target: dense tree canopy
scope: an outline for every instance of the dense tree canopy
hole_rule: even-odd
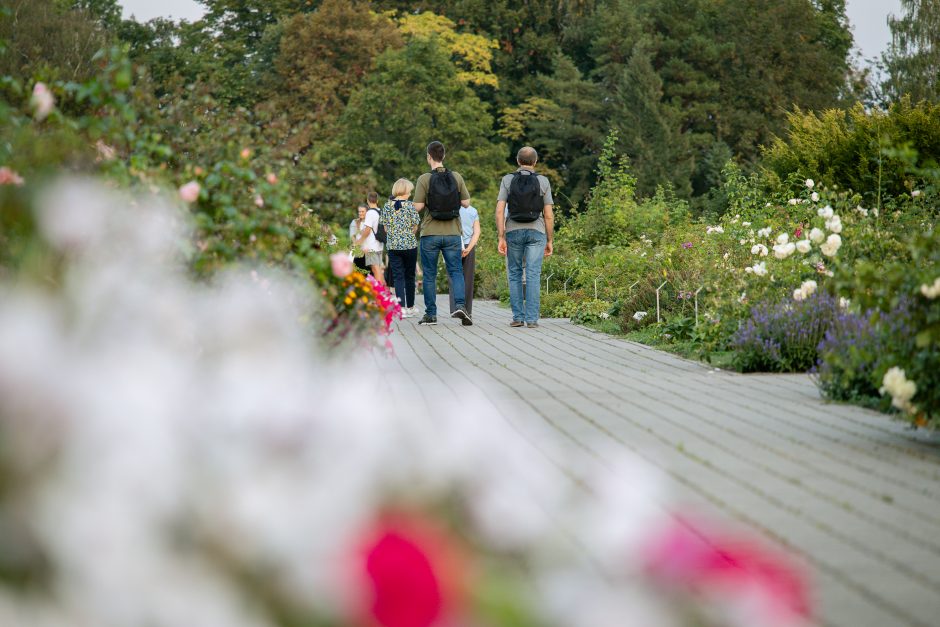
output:
[[[820,112],[843,104],[849,82],[858,76],[848,62],[852,41],[843,0],[738,0],[732,3],[709,0],[351,0],[200,0],[207,13],[194,23],[154,20],[146,24],[118,20],[116,0],[14,0],[14,19],[4,19],[0,34],[16,53],[2,56],[6,72],[30,66],[30,59],[50,59],[59,72],[81,73],[96,49],[117,38],[126,42],[135,61],[146,70],[155,96],[177,103],[208,93],[216,110],[235,111],[264,132],[264,137],[299,163],[312,158],[331,173],[335,185],[344,186],[366,173],[376,186],[423,167],[422,148],[433,136],[460,150],[452,153],[481,188],[510,166],[517,147],[530,143],[538,149],[565,211],[576,211],[595,181],[595,167],[605,136],[616,130],[619,152],[628,157],[639,196],[652,196],[661,186],[698,206],[720,182],[724,165],[733,158],[747,171],[757,166],[762,148],[786,131],[790,111]],[[925,94],[933,83],[923,73],[933,62],[937,0],[906,0],[906,15],[894,21],[895,41],[890,64],[894,90]],[[46,50],[48,42],[61,41],[55,30],[75,45]],[[43,23],[43,31],[30,32],[30,20]]]
[[[891,16],[888,22],[892,32],[892,44],[882,60],[887,73],[883,88],[888,100],[897,100],[906,94],[917,100],[923,99],[940,103],[940,0],[901,0],[903,15]]]

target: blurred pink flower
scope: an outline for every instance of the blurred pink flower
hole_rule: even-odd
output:
[[[462,624],[456,620],[463,612],[466,599],[468,564],[463,552],[446,533],[429,522],[410,515],[384,515],[376,526],[366,534],[358,549],[363,587],[359,608],[351,608],[363,624],[385,627],[431,627],[435,625]]]
[[[187,203],[193,203],[198,200],[201,188],[198,182],[194,181],[190,181],[179,188],[179,195],[182,200]]]
[[[240,155],[241,158],[246,160],[250,158],[251,154],[251,150],[250,149],[246,147],[241,150]]]
[[[265,203],[263,197],[259,194],[257,194],[254,199],[254,203],[257,207],[261,208],[264,207]]]
[[[269,173],[266,175],[266,179],[269,184],[273,185],[277,184],[278,180],[277,174],[273,173]]]
[[[332,271],[335,276],[339,278],[344,278],[350,274],[353,269],[353,263],[348,254],[344,253],[335,253],[330,256]]]
[[[808,586],[803,573],[791,560],[754,539],[721,533],[703,532],[702,525],[677,517],[646,549],[645,562],[651,575],[665,584],[708,597],[728,606],[743,625],[761,625],[765,627],[794,627],[809,624],[811,616]]]
[[[4,166],[0,168],[0,185],[5,185],[22,186],[24,182],[23,178],[17,173],[8,167]]]
[[[51,92],[45,84],[41,82],[37,82],[34,87],[31,99],[31,104],[34,110],[36,120],[40,121],[44,119],[54,110],[55,104],[55,99]]]

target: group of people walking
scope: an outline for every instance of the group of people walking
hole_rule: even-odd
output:
[[[437,325],[436,285],[439,257],[443,257],[450,284],[450,314],[466,326],[472,325],[472,308],[476,249],[481,232],[478,210],[471,205],[469,192],[462,176],[444,166],[445,146],[435,140],[427,146],[427,160],[430,170],[419,176],[415,183],[403,178],[395,182],[389,199],[380,209],[377,194],[369,193],[366,205],[359,205],[357,218],[349,226],[354,247],[365,251],[365,256],[356,259],[357,266],[372,272],[379,281],[391,283],[402,305],[403,317],[416,317],[415,294],[418,260],[423,277],[424,314],[418,325]],[[532,147],[523,147],[517,154],[518,170],[502,177],[495,211],[499,252],[506,257],[512,316],[511,327],[538,327],[542,260],[553,252],[553,202],[549,180],[535,172],[538,156]],[[386,278],[383,256],[387,251],[389,272]]]

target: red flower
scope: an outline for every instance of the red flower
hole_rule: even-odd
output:
[[[362,622],[367,625],[386,627],[428,627],[446,622],[458,613],[463,603],[467,567],[465,561],[450,539],[444,533],[427,522],[408,516],[395,515],[385,517],[366,536],[361,552],[364,584],[368,591],[366,608],[359,608],[357,614],[364,617]]]
[[[797,238],[801,237],[803,233],[801,226],[795,230],[794,235]]]
[[[733,614],[745,620],[742,624],[761,625],[768,627],[788,627],[807,624],[811,616],[808,586],[802,573],[793,562],[755,540],[723,534],[706,534],[685,520],[677,519],[647,549],[645,564],[654,578],[671,586],[688,591],[736,608]]]

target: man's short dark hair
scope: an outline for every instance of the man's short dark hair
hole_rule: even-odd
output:
[[[534,166],[538,160],[538,155],[535,149],[526,145],[517,152],[517,161],[519,165],[528,166]]]
[[[377,204],[378,198],[378,194],[374,191],[370,191],[367,196],[367,201],[368,203]]]
[[[445,155],[445,147],[440,141],[433,141],[427,145],[427,153],[433,161],[439,163],[443,162]]]

